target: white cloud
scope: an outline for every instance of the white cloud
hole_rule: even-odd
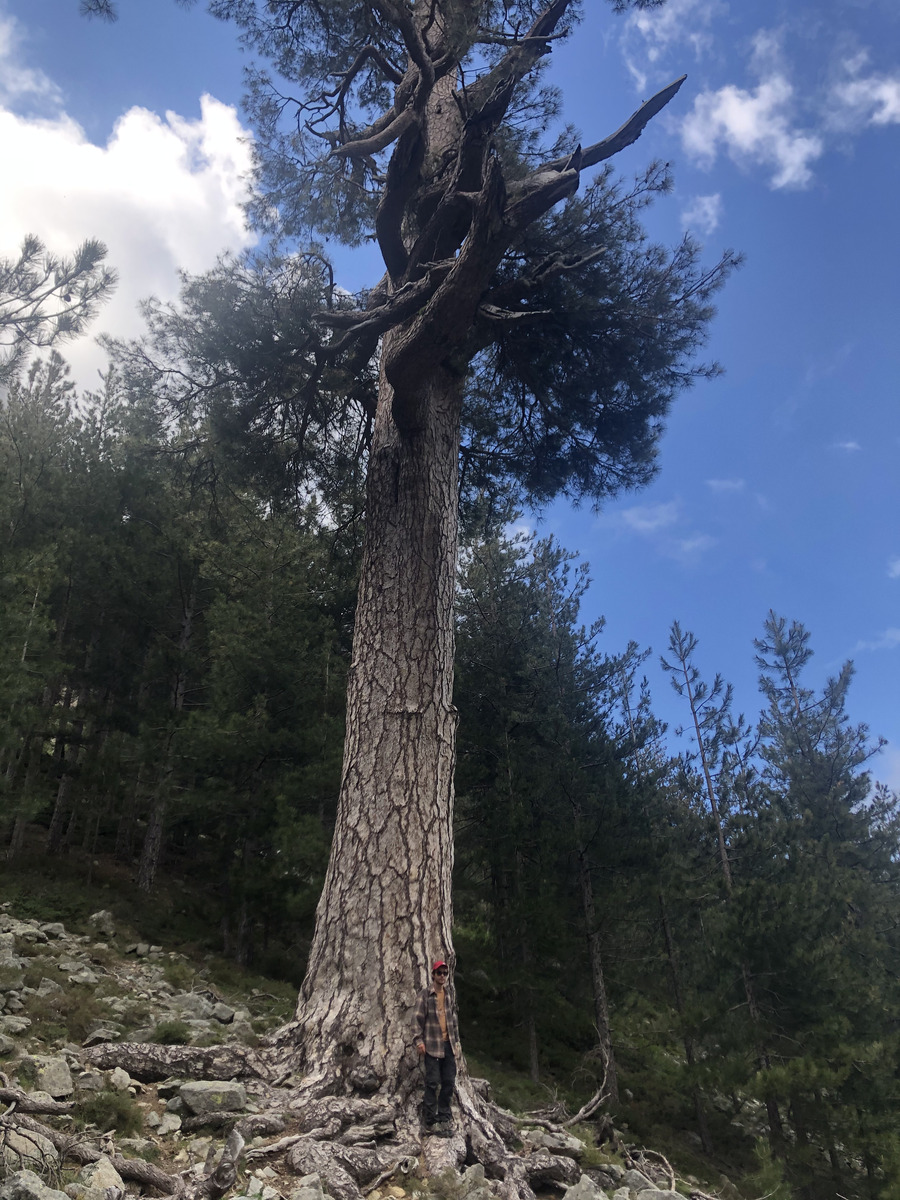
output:
[[[25,116],[0,105],[0,142],[4,149],[4,168],[0,182],[0,255],[14,255],[25,233],[37,234],[53,252],[70,253],[86,238],[96,237],[108,244],[108,263],[118,271],[120,283],[113,300],[101,311],[93,330],[131,337],[142,329],[137,303],[151,293],[168,300],[178,295],[178,268],[197,273],[210,267],[222,251],[242,249],[253,242],[242,208],[251,162],[249,138],[234,108],[206,95],[200,99],[200,119],[188,119],[169,111],[164,117],[137,106],[120,116],[105,145],[92,145],[82,128],[57,106],[53,116]],[[97,369],[105,364],[105,356],[88,336],[63,348],[79,385],[95,386]],[[0,77],[9,64],[4,56],[16,52],[15,32],[6,23],[0,43]],[[37,82],[48,98],[56,95],[51,84]]]
[[[701,233],[708,236],[714,232],[720,223],[722,212],[722,199],[719,193],[708,195],[699,195],[693,198],[689,205],[681,214],[683,224],[687,227],[696,229]]]
[[[710,479],[705,482],[712,492],[716,494],[731,493],[742,492],[746,486],[744,479]]]
[[[661,7],[632,10],[625,23],[622,41],[626,62],[640,91],[647,86],[649,74],[672,47],[689,45],[698,59],[711,49],[712,39],[709,28],[714,18],[725,6],[717,0],[670,0]]]
[[[643,534],[649,534],[670,527],[676,523],[679,518],[679,506],[677,501],[652,505],[637,505],[624,509],[618,514],[623,525],[630,530]]]
[[[804,187],[812,180],[811,164],[824,152],[824,142],[818,134],[797,128],[795,90],[782,63],[778,38],[766,31],[760,31],[754,40],[753,64],[760,81],[754,89],[746,89],[730,84],[713,91],[705,91],[696,97],[692,110],[682,124],[682,141],[687,152],[702,165],[711,166],[721,148],[740,166],[762,166],[771,171],[771,187],[776,188]]]
[[[900,628],[892,627],[887,629],[879,636],[873,640],[860,640],[854,648],[854,652],[869,651],[892,650],[900,646]]]
[[[691,564],[695,563],[704,552],[716,544],[716,539],[704,533],[685,528],[686,522],[680,501],[675,500],[656,504],[635,505],[601,514],[599,524],[629,534],[638,536],[650,542],[657,552],[667,557]]]
[[[900,578],[900,555],[889,560],[887,572],[889,578],[894,579]]]
[[[695,534],[686,538],[680,539],[674,543],[674,549],[677,557],[692,558],[697,557],[716,544],[716,539],[710,535],[704,534]]]
[[[834,448],[849,453],[857,452],[861,450],[861,444],[854,440],[847,440],[845,441],[839,441],[834,443]]]
[[[878,72],[862,73],[868,64],[869,56],[865,50],[842,61],[838,76],[829,93],[827,119],[829,126],[835,130],[853,132],[870,125],[900,124],[900,72],[890,75]]]
[[[26,101],[43,105],[57,106],[61,98],[60,88],[41,71],[29,68],[21,63],[24,34],[21,26],[14,18],[0,13],[0,104],[4,107],[17,102]]]

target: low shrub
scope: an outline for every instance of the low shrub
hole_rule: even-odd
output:
[[[152,1039],[155,1043],[165,1045],[186,1045],[191,1043],[192,1029],[183,1021],[175,1019],[161,1022],[155,1027]]]
[[[112,1090],[105,1090],[87,1096],[77,1101],[73,1113],[76,1124],[82,1127],[93,1124],[101,1133],[115,1130],[120,1137],[134,1136],[143,1130],[143,1114],[141,1108],[127,1092]]]

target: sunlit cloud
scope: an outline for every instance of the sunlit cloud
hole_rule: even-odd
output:
[[[890,74],[874,71],[867,72],[870,57],[867,51],[861,51],[841,62],[838,73],[829,93],[826,119],[830,128],[843,132],[855,132],[865,127],[900,123],[900,71]]]
[[[702,166],[711,167],[721,149],[739,166],[763,167],[771,172],[771,187],[776,188],[800,188],[808,185],[812,178],[811,166],[824,151],[824,143],[819,134],[798,128],[795,89],[782,62],[778,38],[767,31],[760,31],[754,40],[753,67],[760,80],[756,87],[747,89],[730,84],[714,91],[706,90],[696,97],[692,110],[682,124],[681,133],[684,150]]]
[[[848,440],[844,441],[839,441],[834,443],[834,448],[849,453],[859,452],[862,448],[859,442],[852,440]]]
[[[98,238],[108,245],[108,263],[118,271],[120,283],[112,301],[101,312],[92,331],[132,337],[143,328],[137,303],[151,293],[166,301],[178,295],[178,269],[194,273],[209,269],[224,250],[239,251],[256,240],[247,225],[244,210],[251,164],[250,138],[235,109],[206,94],[200,101],[200,118],[189,119],[170,111],[163,116],[143,108],[132,107],[119,118],[104,145],[93,145],[79,124],[57,106],[52,116],[26,115],[0,104],[0,140],[5,164],[0,181],[0,256],[14,255],[26,234],[35,234],[55,253],[69,254],[86,238]],[[106,356],[88,336],[64,348],[78,384],[93,387]],[[0,78],[10,79],[8,56],[21,54],[14,27],[3,21],[0,31]],[[52,82],[19,66],[19,91],[30,79],[46,98],[59,98]]]
[[[707,236],[713,233],[720,223],[723,208],[721,195],[718,193],[709,195],[699,195],[693,198],[689,205],[682,212],[681,216],[684,226]]]
[[[0,106],[5,107],[15,104],[25,102],[32,106],[56,108],[61,101],[61,89],[43,72],[22,64],[25,37],[22,27],[13,17],[0,13]]]
[[[889,578],[894,579],[900,578],[900,555],[889,560],[887,572]]]

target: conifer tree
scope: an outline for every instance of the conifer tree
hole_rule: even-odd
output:
[[[319,287],[294,364],[291,392],[233,388],[237,428],[300,412],[295,437],[324,439],[344,382],[377,372],[377,388],[360,399],[368,408],[366,524],[348,699],[344,766],[333,847],[296,1021],[283,1033],[283,1061],[306,1076],[309,1092],[374,1092],[406,1102],[418,1079],[405,1013],[434,956],[452,957],[450,894],[456,713],[452,701],[453,619],[460,481],[487,494],[512,490],[531,502],[560,494],[597,501],[650,478],[661,421],[678,391],[717,368],[693,363],[711,315],[710,300],[735,260],[732,254],[705,270],[690,238],[670,252],[647,244],[638,219],[646,202],[670,187],[666,169],[654,164],[628,188],[605,167],[578,195],[583,176],[632,143],[681,87],[678,79],[644,104],[612,134],[580,144],[571,132],[549,141],[557,97],[540,83],[541,63],[578,20],[578,0],[518,0],[510,4],[449,0],[267,4],[243,0],[212,0],[210,11],[238,23],[244,43],[266,63],[251,74],[250,108],[257,152],[257,221],[266,230],[309,252],[307,278]],[[353,245],[375,236],[385,273],[357,298],[343,297],[322,261],[323,238]],[[476,1120],[463,1074],[460,1091],[468,1116]]]

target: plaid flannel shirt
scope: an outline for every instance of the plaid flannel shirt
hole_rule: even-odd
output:
[[[418,997],[413,1022],[415,1044],[424,1043],[427,1054],[433,1057],[444,1058],[444,1043],[437,1011],[436,988],[432,985],[421,992]],[[455,997],[455,993],[449,983],[445,985],[445,1015],[448,1037],[456,1054],[459,1044],[459,1036]]]

